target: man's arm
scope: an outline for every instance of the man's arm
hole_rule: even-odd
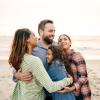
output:
[[[13,79],[16,83],[19,79],[21,81],[30,82],[33,78],[32,74],[30,73],[22,73],[21,69],[19,69],[16,73],[15,69],[13,75]]]

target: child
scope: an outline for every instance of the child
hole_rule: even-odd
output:
[[[64,62],[64,58],[63,53],[61,49],[62,48],[57,47],[59,46],[53,46],[53,45],[49,47],[47,53],[47,57],[46,55],[47,59],[48,65],[49,66],[47,71],[48,71],[49,76],[50,76],[53,81],[57,81],[62,79],[67,76],[68,78],[68,74],[63,63]],[[71,93],[67,93],[63,94],[57,92],[53,92],[52,94],[51,92],[52,100],[75,100],[74,94],[70,92]]]

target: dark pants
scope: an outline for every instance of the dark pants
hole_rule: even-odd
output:
[[[47,96],[45,100],[52,100],[52,98],[48,96],[48,98]]]
[[[75,96],[76,100],[83,100],[83,96],[81,95],[79,96]]]

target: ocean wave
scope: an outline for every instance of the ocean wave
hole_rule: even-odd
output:
[[[100,48],[94,47],[75,47],[76,49],[81,50],[94,50],[92,51],[96,50],[100,51]]]

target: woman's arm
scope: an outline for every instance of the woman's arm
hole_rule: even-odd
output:
[[[60,91],[60,93],[64,93],[69,92],[76,90],[77,91],[81,88],[82,84],[83,84],[87,83],[88,79],[87,75],[86,64],[84,59],[80,53],[79,52],[75,52],[72,57],[71,62],[71,68],[74,75],[74,80],[75,78],[74,82],[75,81],[73,86],[69,87],[65,87],[64,90]]]
[[[52,92],[54,92],[60,90],[66,86],[70,85],[71,83],[72,85],[72,80],[73,82],[72,78],[65,78],[59,81],[53,82],[49,76],[42,63],[40,59],[36,57],[35,61],[34,59],[30,61],[32,62],[30,62],[32,67],[32,72],[33,76],[35,76],[38,81],[44,86],[42,87],[45,87],[47,91],[51,93]]]
[[[82,84],[85,84],[88,80],[87,73],[86,64],[85,60],[79,52],[77,52],[73,55],[72,59],[73,63],[71,64],[71,68],[72,68],[74,73],[74,77],[76,80],[75,84],[76,88],[76,90],[80,88]],[[73,70],[73,68],[74,68],[74,69]],[[78,76],[75,76],[76,75]]]

